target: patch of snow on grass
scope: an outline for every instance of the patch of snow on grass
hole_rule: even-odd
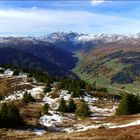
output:
[[[9,101],[18,100],[22,99],[24,92],[22,91],[17,91],[15,94],[11,95],[10,95],[4,98],[4,101]]]
[[[13,75],[13,71],[9,69],[8,69],[4,71],[4,75],[7,76],[12,76]]]
[[[35,129],[35,132],[37,136],[42,136],[46,131],[42,129]]]
[[[63,96],[64,100],[69,100],[69,99],[71,95],[70,93],[69,95],[67,90],[62,90],[57,93],[59,97],[57,98],[55,98],[49,97],[51,93],[51,92],[46,93],[45,97],[43,99],[44,102],[49,104],[51,108],[56,109],[58,107],[59,101]]]
[[[91,95],[86,94],[88,95],[84,96],[84,100],[89,103],[92,103],[97,101],[99,99],[97,98],[93,98],[89,96]]]
[[[107,123],[95,125],[85,126],[81,124],[75,125],[77,128],[76,132],[77,131],[85,131],[91,129],[97,129],[101,127],[114,128],[120,128],[127,127],[131,126],[140,125],[140,120],[136,120],[136,121],[126,124],[119,125],[115,125],[111,123]]]
[[[116,109],[116,107],[115,105],[112,109],[106,108],[101,108],[94,106],[90,105],[89,107],[92,112],[95,112],[106,116],[110,116],[114,114]]]
[[[140,125],[140,120],[136,120],[136,121],[126,124],[119,125],[115,126],[111,126],[108,128],[120,128],[127,127],[131,126]]]
[[[63,121],[67,119],[67,118],[64,117],[56,113],[58,112],[54,111],[49,111],[50,114],[42,116],[39,120],[39,122],[40,124],[45,126],[53,130],[59,131],[61,129],[58,127],[57,126],[63,122]]]
[[[28,74],[26,73],[20,72],[19,75],[19,77],[27,77]]]
[[[79,124],[73,126],[77,129],[74,131],[85,131],[91,129],[97,129],[101,127],[107,127],[111,125],[111,123],[107,123],[103,124],[97,124],[86,126],[82,124]]]
[[[28,90],[29,94],[30,92],[32,96],[36,98],[39,98],[40,93],[44,92],[43,91],[44,86],[37,86],[39,87],[35,87],[30,90]]]
[[[72,96],[71,95],[70,93],[69,95],[67,90],[63,90],[58,94],[60,94],[59,98],[62,98],[63,96],[64,100],[70,100],[68,99]]]
[[[14,92],[16,93],[8,96],[6,97],[5,97],[3,101],[7,101],[20,100],[22,99],[25,92],[26,91],[16,91],[18,92]],[[43,87],[36,87],[30,90],[27,90],[29,94],[30,92],[32,96],[38,98],[39,98],[39,95],[42,91],[43,93]]]
[[[54,98],[49,97],[49,94],[51,93],[46,93],[45,97],[43,99],[44,102],[49,104],[51,108],[52,107],[54,109],[56,109],[58,106],[58,98],[52,99]]]

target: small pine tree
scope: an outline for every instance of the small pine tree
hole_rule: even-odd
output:
[[[0,127],[11,128],[19,127],[23,125],[24,124],[19,112],[19,111],[15,105],[14,104],[10,104],[8,105],[4,103],[1,108],[0,113]]]
[[[8,108],[6,104],[7,103],[5,103],[1,105],[0,114],[0,127],[6,127],[7,126],[6,122],[7,120],[7,116]]]
[[[0,96],[0,100],[3,100],[3,96],[1,94]]]
[[[89,104],[85,104],[87,103],[83,100],[82,99],[80,106],[79,107],[76,111],[76,116],[81,117],[89,117],[91,113],[89,108],[88,105]]]
[[[0,69],[0,73],[3,74],[4,73],[4,69]]]
[[[80,87],[75,87],[77,88],[74,88],[72,93],[72,97],[78,97],[82,96],[82,91],[81,93]]]
[[[131,101],[130,112],[132,114],[140,113],[140,99],[139,95],[134,96],[136,95],[131,95],[133,96]]]
[[[68,109],[65,101],[64,98],[61,98],[58,109],[57,110],[64,113],[68,111]]]
[[[49,108],[49,104],[47,103],[45,103],[43,107],[43,113],[46,114],[48,113]]]
[[[67,107],[68,108],[68,112],[75,112],[76,110],[76,106],[72,98],[69,100],[69,103]]]
[[[19,69],[14,69],[13,74],[14,75],[19,75],[20,71]]]
[[[45,88],[43,90],[44,93],[49,92],[51,91],[51,87],[49,83],[50,82],[46,82]]]
[[[47,86],[43,89],[43,91],[44,93],[52,91],[51,90],[51,88]]]
[[[118,108],[116,110],[116,115],[124,115],[135,114],[140,112],[140,100],[139,96],[136,96],[132,94],[131,94],[126,93],[122,95],[122,98]]]
[[[26,91],[25,92],[23,96],[22,101],[27,103],[32,102],[36,101],[35,100],[32,96],[31,94]]]
[[[18,126],[22,124],[22,119],[20,115],[19,111],[15,105],[14,104],[10,104],[8,107],[7,117],[8,119],[9,124],[11,127],[14,126]]]
[[[96,91],[97,87],[96,85],[96,81],[95,80],[92,86],[92,90],[95,91]]]

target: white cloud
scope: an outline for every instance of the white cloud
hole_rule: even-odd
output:
[[[95,6],[101,4],[105,2],[105,0],[93,0],[91,1],[92,5],[94,5]]]
[[[97,14],[90,12],[82,11],[78,11],[70,10],[72,11],[60,10],[51,10],[32,8],[30,9],[18,9],[10,10],[4,9],[6,10],[0,10],[0,36],[8,35],[6,36],[13,35],[21,36],[24,35],[43,35],[51,32],[60,31],[73,31],[87,33],[128,33],[135,32],[139,31],[140,19],[131,19],[114,16],[101,14]]]

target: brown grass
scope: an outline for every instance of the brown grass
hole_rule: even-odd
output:
[[[23,82],[23,79],[21,78],[14,78],[0,77],[0,95],[6,96],[10,95],[14,93],[14,91],[17,91],[27,89],[31,89],[34,87],[32,85],[28,84],[20,84],[18,83]]]
[[[20,132],[16,130],[7,130],[7,131],[0,129],[0,139],[3,140],[15,140],[19,139],[36,140],[139,140],[140,138],[140,124],[139,126],[135,126],[124,128],[106,129],[107,128],[93,129],[83,132],[79,132],[69,133],[50,133],[48,132],[42,136],[36,136],[33,132],[29,131],[25,131],[21,133]],[[20,133],[20,135],[18,134]]]
[[[42,109],[42,104],[36,103],[31,103],[27,104],[23,103],[21,103],[18,105],[21,113],[22,117],[26,123],[27,124],[33,126],[37,126],[38,124],[38,118],[40,117]]]

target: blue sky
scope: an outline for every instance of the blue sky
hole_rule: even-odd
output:
[[[114,0],[110,1],[100,0],[81,0],[74,1],[66,0],[68,1],[62,0],[58,0],[30,1],[28,0],[24,1],[18,0],[16,1],[0,1],[0,36],[42,36],[52,32],[56,32],[58,31],[63,32],[67,32],[72,31],[80,33],[99,34],[99,33],[114,34],[112,33],[121,34],[131,34],[135,33],[140,32],[140,1],[118,1]]]

